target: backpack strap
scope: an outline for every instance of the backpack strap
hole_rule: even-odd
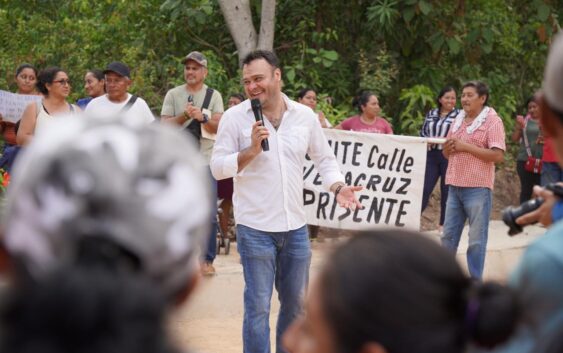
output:
[[[139,96],[133,95],[132,95],[126,104],[119,112],[119,114],[125,113],[126,112],[133,106],[136,101],[138,97]]]
[[[201,108],[204,109],[208,109],[212,96],[214,92],[214,89],[210,88],[207,88],[205,97]]]
[[[185,130],[192,134],[196,139],[198,142],[201,138],[201,123],[195,119],[191,119],[191,121],[186,125]],[[207,88],[206,91],[205,97],[203,103],[201,107],[202,110],[208,108],[212,98],[214,91],[215,90],[211,88]]]

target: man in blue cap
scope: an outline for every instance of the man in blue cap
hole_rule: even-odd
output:
[[[153,115],[145,100],[135,95],[128,93],[128,90],[131,85],[131,78],[129,66],[121,62],[113,62],[108,65],[104,71],[106,88],[106,94],[92,100],[88,105],[85,111],[87,115],[95,118],[110,119],[119,117],[129,123],[136,124],[148,124],[155,120]]]

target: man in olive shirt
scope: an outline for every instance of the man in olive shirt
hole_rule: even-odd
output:
[[[182,126],[187,129],[186,133],[191,133],[200,142],[200,150],[208,164],[210,159],[220,118],[224,110],[221,94],[216,90],[211,89],[203,82],[208,74],[206,57],[201,52],[193,51],[182,60],[184,67],[184,78],[186,83],[169,90],[166,94],[161,112],[162,121]],[[211,232],[207,250],[205,254],[202,270],[205,275],[213,275],[215,270],[212,264],[216,255],[217,213],[216,208],[213,214]],[[214,193],[216,196],[217,181],[212,179]]]

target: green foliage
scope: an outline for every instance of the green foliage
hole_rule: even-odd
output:
[[[358,89],[370,89],[377,93],[384,109],[398,133],[416,134],[423,114],[431,107],[434,96],[445,84],[459,88],[466,80],[481,79],[491,87],[490,103],[503,118],[507,132],[513,127],[513,117],[527,97],[540,87],[547,50],[553,34],[559,30],[558,20],[563,8],[563,0],[349,0],[277,0],[274,48],[282,63],[285,91],[292,98],[301,87],[314,87],[321,97],[331,97],[332,105],[320,100],[320,106],[331,122],[336,123],[354,113],[350,103]],[[41,68],[58,64],[68,72],[73,82],[72,101],[83,96],[82,79],[87,68],[102,68],[113,60],[125,61],[133,70],[133,91],[145,98],[153,110],[158,114],[166,90],[183,82],[182,57],[192,50],[203,51],[209,58],[208,84],[225,95],[242,91],[237,53],[216,0],[140,0],[133,3],[122,0],[106,0],[95,2],[84,0],[0,0],[0,41],[4,50],[0,51],[0,88],[14,90],[13,70],[22,62],[30,62]],[[260,0],[251,0],[254,24],[259,23]]]
[[[398,74],[398,69],[395,63],[391,59],[390,55],[386,48],[385,43],[383,43],[375,55],[375,56],[367,54],[364,49],[360,49],[358,62],[360,79],[359,88],[373,91],[377,96],[386,95],[391,88],[391,84]]]
[[[431,88],[425,85],[415,85],[415,86],[402,90],[400,95],[399,100],[404,106],[398,120],[393,123],[395,133],[407,135],[418,135],[426,113],[431,108],[434,103],[435,94]]]
[[[367,16],[368,22],[374,26],[379,25],[380,28],[386,31],[390,31],[392,28],[396,19],[399,17],[399,12],[396,8],[398,3],[394,0],[379,0],[373,5],[367,8]]]

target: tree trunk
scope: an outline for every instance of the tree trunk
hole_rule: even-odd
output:
[[[244,57],[253,50],[255,50],[257,45],[257,34],[252,21],[252,13],[251,15],[249,0],[218,0],[222,12],[232,37],[238,50],[239,64],[240,65]]]
[[[275,29],[275,20],[276,0],[262,0],[261,22],[260,27],[260,32],[258,42],[257,49],[269,50],[273,50],[273,45]]]
[[[275,16],[276,0],[262,0],[262,6],[260,30],[259,36],[257,34],[252,19],[250,4],[249,0],[218,0],[222,12],[232,37],[237,48],[240,66],[247,54],[256,49],[272,50],[275,31]]]

